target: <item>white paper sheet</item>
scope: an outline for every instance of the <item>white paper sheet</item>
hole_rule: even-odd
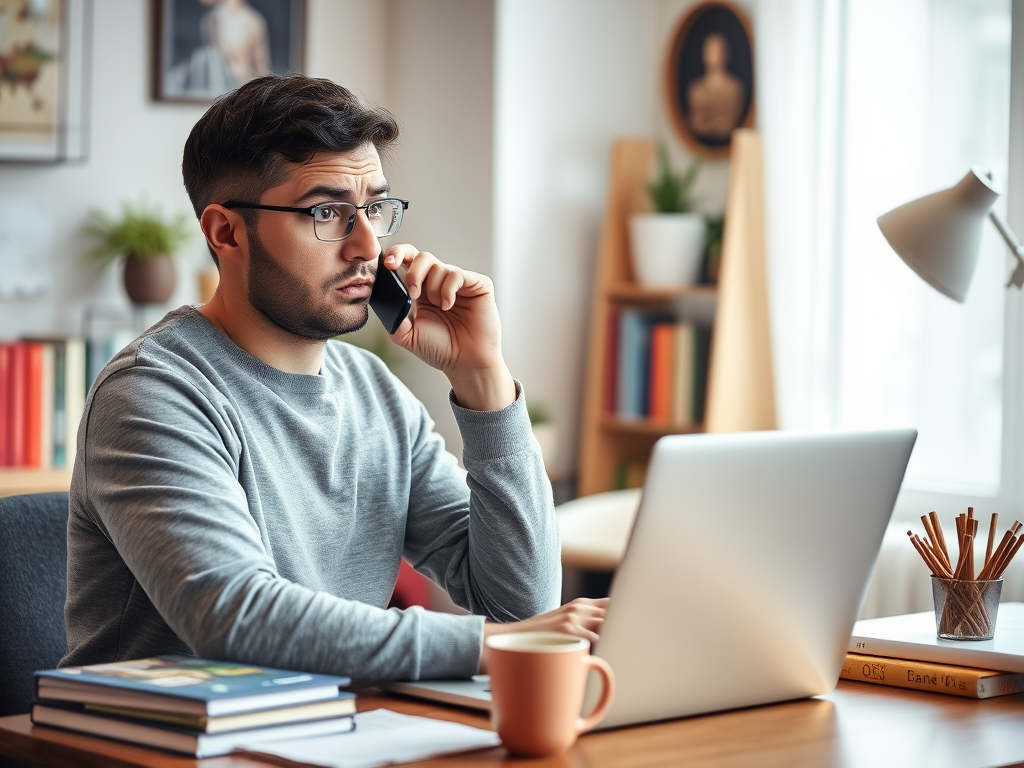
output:
[[[239,750],[286,760],[296,764],[334,768],[370,768],[427,759],[441,755],[492,747],[501,744],[498,736],[493,732],[455,723],[400,714],[385,708],[356,714],[356,730],[346,733],[314,738],[255,745],[250,750],[243,746]]]

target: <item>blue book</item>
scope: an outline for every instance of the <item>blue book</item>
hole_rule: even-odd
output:
[[[630,368],[630,350],[633,346],[633,329],[636,318],[636,311],[627,309],[621,311],[618,318],[619,325],[618,334],[618,340],[616,382],[616,413],[619,418],[632,418],[632,403],[629,372]]]
[[[620,315],[619,353],[618,358],[619,365],[617,395],[617,412],[619,417],[625,419],[638,419],[642,417],[642,401],[641,382],[643,358],[644,353],[642,347],[646,322],[644,316],[637,310],[628,309],[622,311]]]
[[[160,712],[221,716],[338,698],[339,687],[350,684],[350,678],[297,672],[182,656],[162,656],[152,658],[36,672],[37,698],[42,699],[145,709]]]

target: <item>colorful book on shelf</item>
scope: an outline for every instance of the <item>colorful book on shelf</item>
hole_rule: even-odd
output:
[[[934,612],[928,612],[863,620],[856,622],[848,649],[849,653],[896,658],[1018,673],[1024,673],[1024,603],[1010,603],[999,605],[993,640],[964,642],[937,638]]]
[[[113,663],[39,671],[36,675],[36,696],[40,699],[143,709],[160,712],[216,717],[338,698],[340,687],[350,684],[349,678],[297,672],[189,657],[172,655]]]
[[[79,706],[59,702],[37,701],[32,706],[31,719],[34,724],[45,725],[152,747],[156,747],[201,758],[228,754],[243,744],[250,745],[290,739],[306,739],[351,731],[355,725],[351,715],[337,716],[217,733],[159,723],[148,720],[89,712]]]
[[[694,423],[693,412],[695,327],[689,323],[681,323],[675,327],[674,339],[675,345],[673,381],[672,388],[672,422],[681,427],[689,427]]]
[[[0,467],[36,469],[70,467],[74,459],[74,442],[85,401],[84,341],[78,339],[28,339],[9,343],[0,343]]]
[[[696,327],[694,341],[694,361],[692,415],[694,422],[699,423],[704,422],[706,405],[710,359],[712,330],[706,327]]]
[[[616,331],[613,337],[614,351],[609,350],[608,360],[618,367],[616,371],[606,370],[606,382],[614,380],[615,400],[613,409],[609,398],[605,405],[608,410],[627,420],[648,420],[663,425],[688,427],[703,417],[710,343],[710,331],[682,322],[664,314],[625,308],[617,314]]]
[[[44,346],[40,342],[20,342],[24,346],[26,359],[24,390],[24,428],[23,436],[24,442],[23,465],[29,467],[38,468],[43,466],[42,439],[42,410],[44,401],[43,390]]]
[[[617,392],[619,333],[620,324],[619,313],[611,310],[608,317],[607,342],[605,353],[602,388],[603,399],[602,404],[603,413],[612,414],[617,412]]]
[[[9,344],[0,342],[0,468],[12,465],[13,461],[11,454],[11,396],[11,348]]]
[[[620,322],[618,364],[619,364],[616,412],[621,419],[638,419],[643,417],[641,388],[641,369],[645,355],[643,350],[644,338],[644,318],[638,310],[626,309],[619,313]]]
[[[653,322],[650,327],[650,351],[649,418],[654,421],[667,424],[672,420],[672,392],[674,367],[674,338],[675,324],[668,322]]]
[[[848,653],[840,675],[841,679],[898,687],[970,698],[982,699],[1024,692],[1024,673],[1010,673],[959,666],[894,658]]]

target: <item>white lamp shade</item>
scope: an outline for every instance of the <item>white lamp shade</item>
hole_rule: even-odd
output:
[[[973,169],[953,187],[915,200],[894,209],[878,218],[878,224],[885,238],[900,257],[923,279],[942,293],[961,303],[965,301],[977,260],[983,223],[999,194],[989,177],[982,170]]]

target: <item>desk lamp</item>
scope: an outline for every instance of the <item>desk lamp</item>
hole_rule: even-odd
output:
[[[878,218],[878,224],[887,241],[900,257],[922,278],[940,292],[961,303],[965,301],[977,261],[984,217],[990,218],[1015,256],[1016,265],[1006,287],[1015,286],[1019,289],[1024,285],[1024,247],[1002,217],[991,209],[999,194],[990,174],[973,167],[962,180],[952,187],[917,199],[896,208]]]

